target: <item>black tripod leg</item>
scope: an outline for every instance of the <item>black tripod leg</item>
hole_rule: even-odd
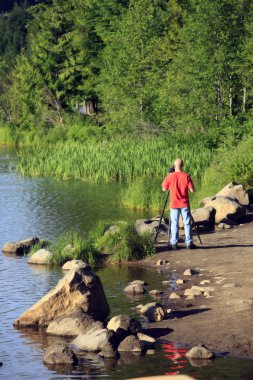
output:
[[[191,220],[196,233],[198,237],[198,239],[201,245],[203,244],[201,239],[196,225],[192,216],[192,214],[190,214],[191,216]]]
[[[156,234],[154,239],[154,243],[156,242],[160,229],[160,228],[162,221],[166,206],[168,201],[169,195],[169,190],[168,193],[167,193],[164,205],[161,216],[159,222],[159,223]]]

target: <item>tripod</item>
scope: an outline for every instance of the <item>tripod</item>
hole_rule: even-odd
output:
[[[164,205],[161,216],[159,222],[158,228],[154,239],[154,243],[156,242],[160,229],[162,221],[166,207],[166,206],[168,202],[169,196],[169,192],[168,190],[165,200]],[[190,214],[191,222],[193,226],[198,237],[198,239],[201,245],[203,244],[201,239],[196,225],[192,216],[191,211]],[[169,218],[169,230],[168,241],[170,241],[171,229],[171,218]]]

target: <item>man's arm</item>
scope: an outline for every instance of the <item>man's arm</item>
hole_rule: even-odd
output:
[[[188,184],[188,188],[190,192],[194,193],[195,192],[195,188],[190,176],[189,177]]]
[[[170,185],[169,179],[169,175],[168,174],[162,183],[161,186],[162,186],[162,190],[165,191],[169,189]]]

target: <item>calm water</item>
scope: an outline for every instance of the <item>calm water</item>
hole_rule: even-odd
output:
[[[46,337],[44,333],[31,329],[15,330],[12,325],[14,319],[52,288],[63,275],[62,270],[50,270],[28,265],[26,257],[14,257],[0,254],[0,361],[4,362],[0,370],[0,378],[7,379],[112,379],[119,380],[139,376],[158,374],[187,373],[198,379],[220,380],[225,379],[253,379],[253,361],[231,358],[222,358],[201,367],[195,362],[189,363],[184,356],[185,351],[169,344],[161,344],[154,354],[144,356],[122,355],[119,361],[100,359],[98,355],[89,353],[82,355],[81,365],[75,369],[63,368],[48,368],[42,363],[43,351],[49,345],[54,343],[58,338]],[[77,181],[65,182],[45,178],[39,179],[19,178],[15,173],[9,174],[8,162],[13,159],[13,153],[3,149],[0,153],[0,247],[4,242],[21,239],[34,234],[49,239],[55,239],[63,232],[73,227],[85,232],[100,219],[126,219],[133,220],[143,215],[121,207],[117,203],[119,189],[118,185],[92,185]],[[109,267],[98,271],[103,283],[110,306],[112,315],[124,312],[135,316],[134,305],[151,300],[148,295],[141,299],[126,298],[121,289],[130,281],[138,278],[147,280],[151,288],[162,289],[161,281],[169,278],[168,274],[161,271],[149,271],[133,268]]]

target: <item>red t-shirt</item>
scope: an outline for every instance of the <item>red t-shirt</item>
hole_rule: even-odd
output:
[[[167,190],[170,190],[170,207],[173,208],[180,208],[189,207],[189,200],[188,193],[189,189],[190,189],[194,190],[194,186],[192,181],[190,175],[187,174],[183,172],[176,172],[172,173],[169,173],[164,180],[161,187]]]

